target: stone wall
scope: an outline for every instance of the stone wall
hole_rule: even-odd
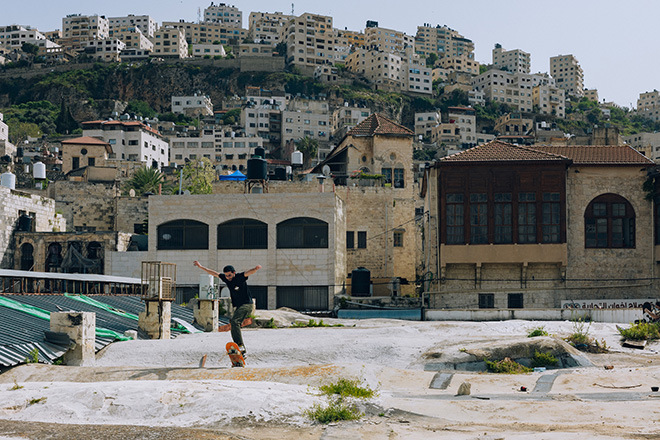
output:
[[[116,230],[129,233],[133,233],[135,224],[143,224],[144,220],[148,218],[148,197],[117,197],[116,224]]]
[[[118,186],[113,183],[97,183],[58,181],[49,185],[48,190],[49,196],[55,200],[57,211],[62,213],[66,221],[68,231],[84,230],[111,231],[115,230],[116,197],[118,196]]]
[[[18,227],[20,214],[25,214],[33,218],[31,228],[35,231],[51,231],[66,227],[66,222],[62,217],[56,215],[54,200],[48,198],[19,191],[0,186],[0,250],[1,262],[0,267],[7,269],[15,268],[14,253],[15,249],[14,234]]]
[[[110,253],[107,266],[112,275],[139,276],[139,261],[147,260],[173,263],[177,265],[177,286],[196,286],[202,272],[191,263],[198,259],[206,267],[217,270],[228,264],[232,265],[239,271],[249,270],[259,264],[264,267],[250,278],[250,286],[268,286],[268,306],[273,309],[276,304],[276,286],[327,286],[330,308],[332,296],[341,291],[346,275],[346,253],[345,204],[335,193],[312,193],[224,194],[181,196],[149,196],[149,252],[124,252]],[[276,249],[277,223],[296,217],[311,217],[328,222],[328,249]],[[260,220],[268,225],[268,249],[246,250],[217,250],[217,225],[238,218],[248,218]],[[199,221],[209,225],[209,248],[202,250],[157,250],[158,225],[177,219],[187,219]]]

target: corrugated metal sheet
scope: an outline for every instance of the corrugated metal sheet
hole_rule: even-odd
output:
[[[11,366],[23,363],[32,358],[31,352],[36,348],[39,352],[39,362],[51,363],[65,353],[68,347],[61,346],[46,342],[44,338],[44,332],[50,330],[50,322],[23,312],[0,306],[0,365]],[[43,309],[50,312],[70,311],[85,312],[94,312],[96,316],[97,327],[105,328],[122,334],[128,330],[137,330],[138,322],[133,319],[117,315],[106,310],[60,295],[13,295],[2,295],[16,301]],[[94,295],[93,298],[114,308],[135,314],[144,311],[144,304],[139,296],[128,296]],[[188,322],[193,322],[193,311],[172,303],[172,316],[180,318]],[[96,336],[95,347],[97,351],[110,344],[113,340]],[[172,330],[172,338],[178,336],[181,332]]]

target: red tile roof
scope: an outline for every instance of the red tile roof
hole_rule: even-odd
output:
[[[654,162],[633,148],[627,145],[615,145],[601,146],[597,145],[575,146],[553,146],[535,145],[530,147],[538,151],[564,156],[570,158],[575,165],[629,165],[633,166],[644,165],[652,165]]]
[[[521,161],[569,161],[566,157],[559,155],[535,150],[529,147],[523,147],[495,140],[487,143],[440,159],[440,164],[447,163],[453,163],[468,162],[472,163],[479,162],[498,162]]]
[[[61,142],[62,144],[83,145],[110,145],[104,141],[93,137],[86,136],[67,140]]]
[[[403,126],[377,113],[374,113],[348,132],[346,136],[363,136],[386,135],[398,135],[413,136],[414,132]]]

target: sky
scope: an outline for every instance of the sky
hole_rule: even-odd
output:
[[[584,87],[598,89],[600,100],[612,101],[624,107],[634,108],[640,93],[660,89],[660,52],[656,47],[660,39],[660,26],[656,23],[660,12],[660,0],[557,0],[546,2],[523,0],[477,0],[444,2],[425,0],[409,0],[405,2],[390,0],[371,1],[337,0],[322,2],[307,0],[253,0],[227,3],[238,7],[243,13],[243,25],[246,29],[249,12],[280,12],[298,15],[309,12],[332,16],[335,29],[364,30],[367,19],[377,21],[381,27],[398,30],[414,36],[418,27],[425,23],[447,25],[475,43],[475,59],[481,63],[491,64],[493,46],[499,42],[505,50],[519,49],[531,54],[532,73],[549,72],[549,60],[552,56],[572,54],[576,57],[584,71]],[[211,2],[174,0],[107,1],[89,0],[31,1],[27,3],[4,0],[0,6],[0,25],[20,24],[47,31],[61,28],[62,18],[69,14],[100,15],[111,17],[133,15],[150,15],[159,23],[166,21],[197,21]]]

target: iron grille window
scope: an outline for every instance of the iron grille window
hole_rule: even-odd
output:
[[[512,199],[512,193],[495,193],[494,198],[494,215],[495,227],[494,242],[497,244],[508,244],[513,242]]]
[[[588,206],[585,212],[585,247],[590,248],[635,248],[635,214],[631,205],[623,198],[614,194],[605,194],[594,199]]]
[[[357,247],[360,249],[366,249],[367,245],[367,232],[365,231],[358,231],[358,236]]]
[[[404,232],[402,231],[394,231],[393,236],[393,247],[403,247],[403,240]]]
[[[536,193],[519,193],[518,196],[518,243],[524,244],[531,243],[536,243]]]
[[[486,293],[488,294],[479,294],[478,298],[479,304],[479,308],[494,308],[494,294],[490,293]]]
[[[464,244],[464,198],[463,194],[447,194],[446,199],[446,244]]]
[[[218,238],[217,249],[268,249],[268,229],[267,224],[257,220],[249,219],[236,219],[218,225],[218,229],[217,234]]]
[[[543,193],[542,214],[542,243],[560,243],[560,193]]]
[[[470,195],[470,244],[488,244],[488,232],[487,197],[487,193],[474,193]]]
[[[204,223],[192,220],[175,220],[158,226],[158,250],[174,250],[197,249],[208,249],[208,225]]]
[[[323,221],[311,218],[302,217],[288,220],[281,222],[277,227],[277,248],[328,248],[328,224]]]
[[[277,286],[277,308],[284,307],[288,307],[298,311],[313,310],[328,310],[328,286]]]

